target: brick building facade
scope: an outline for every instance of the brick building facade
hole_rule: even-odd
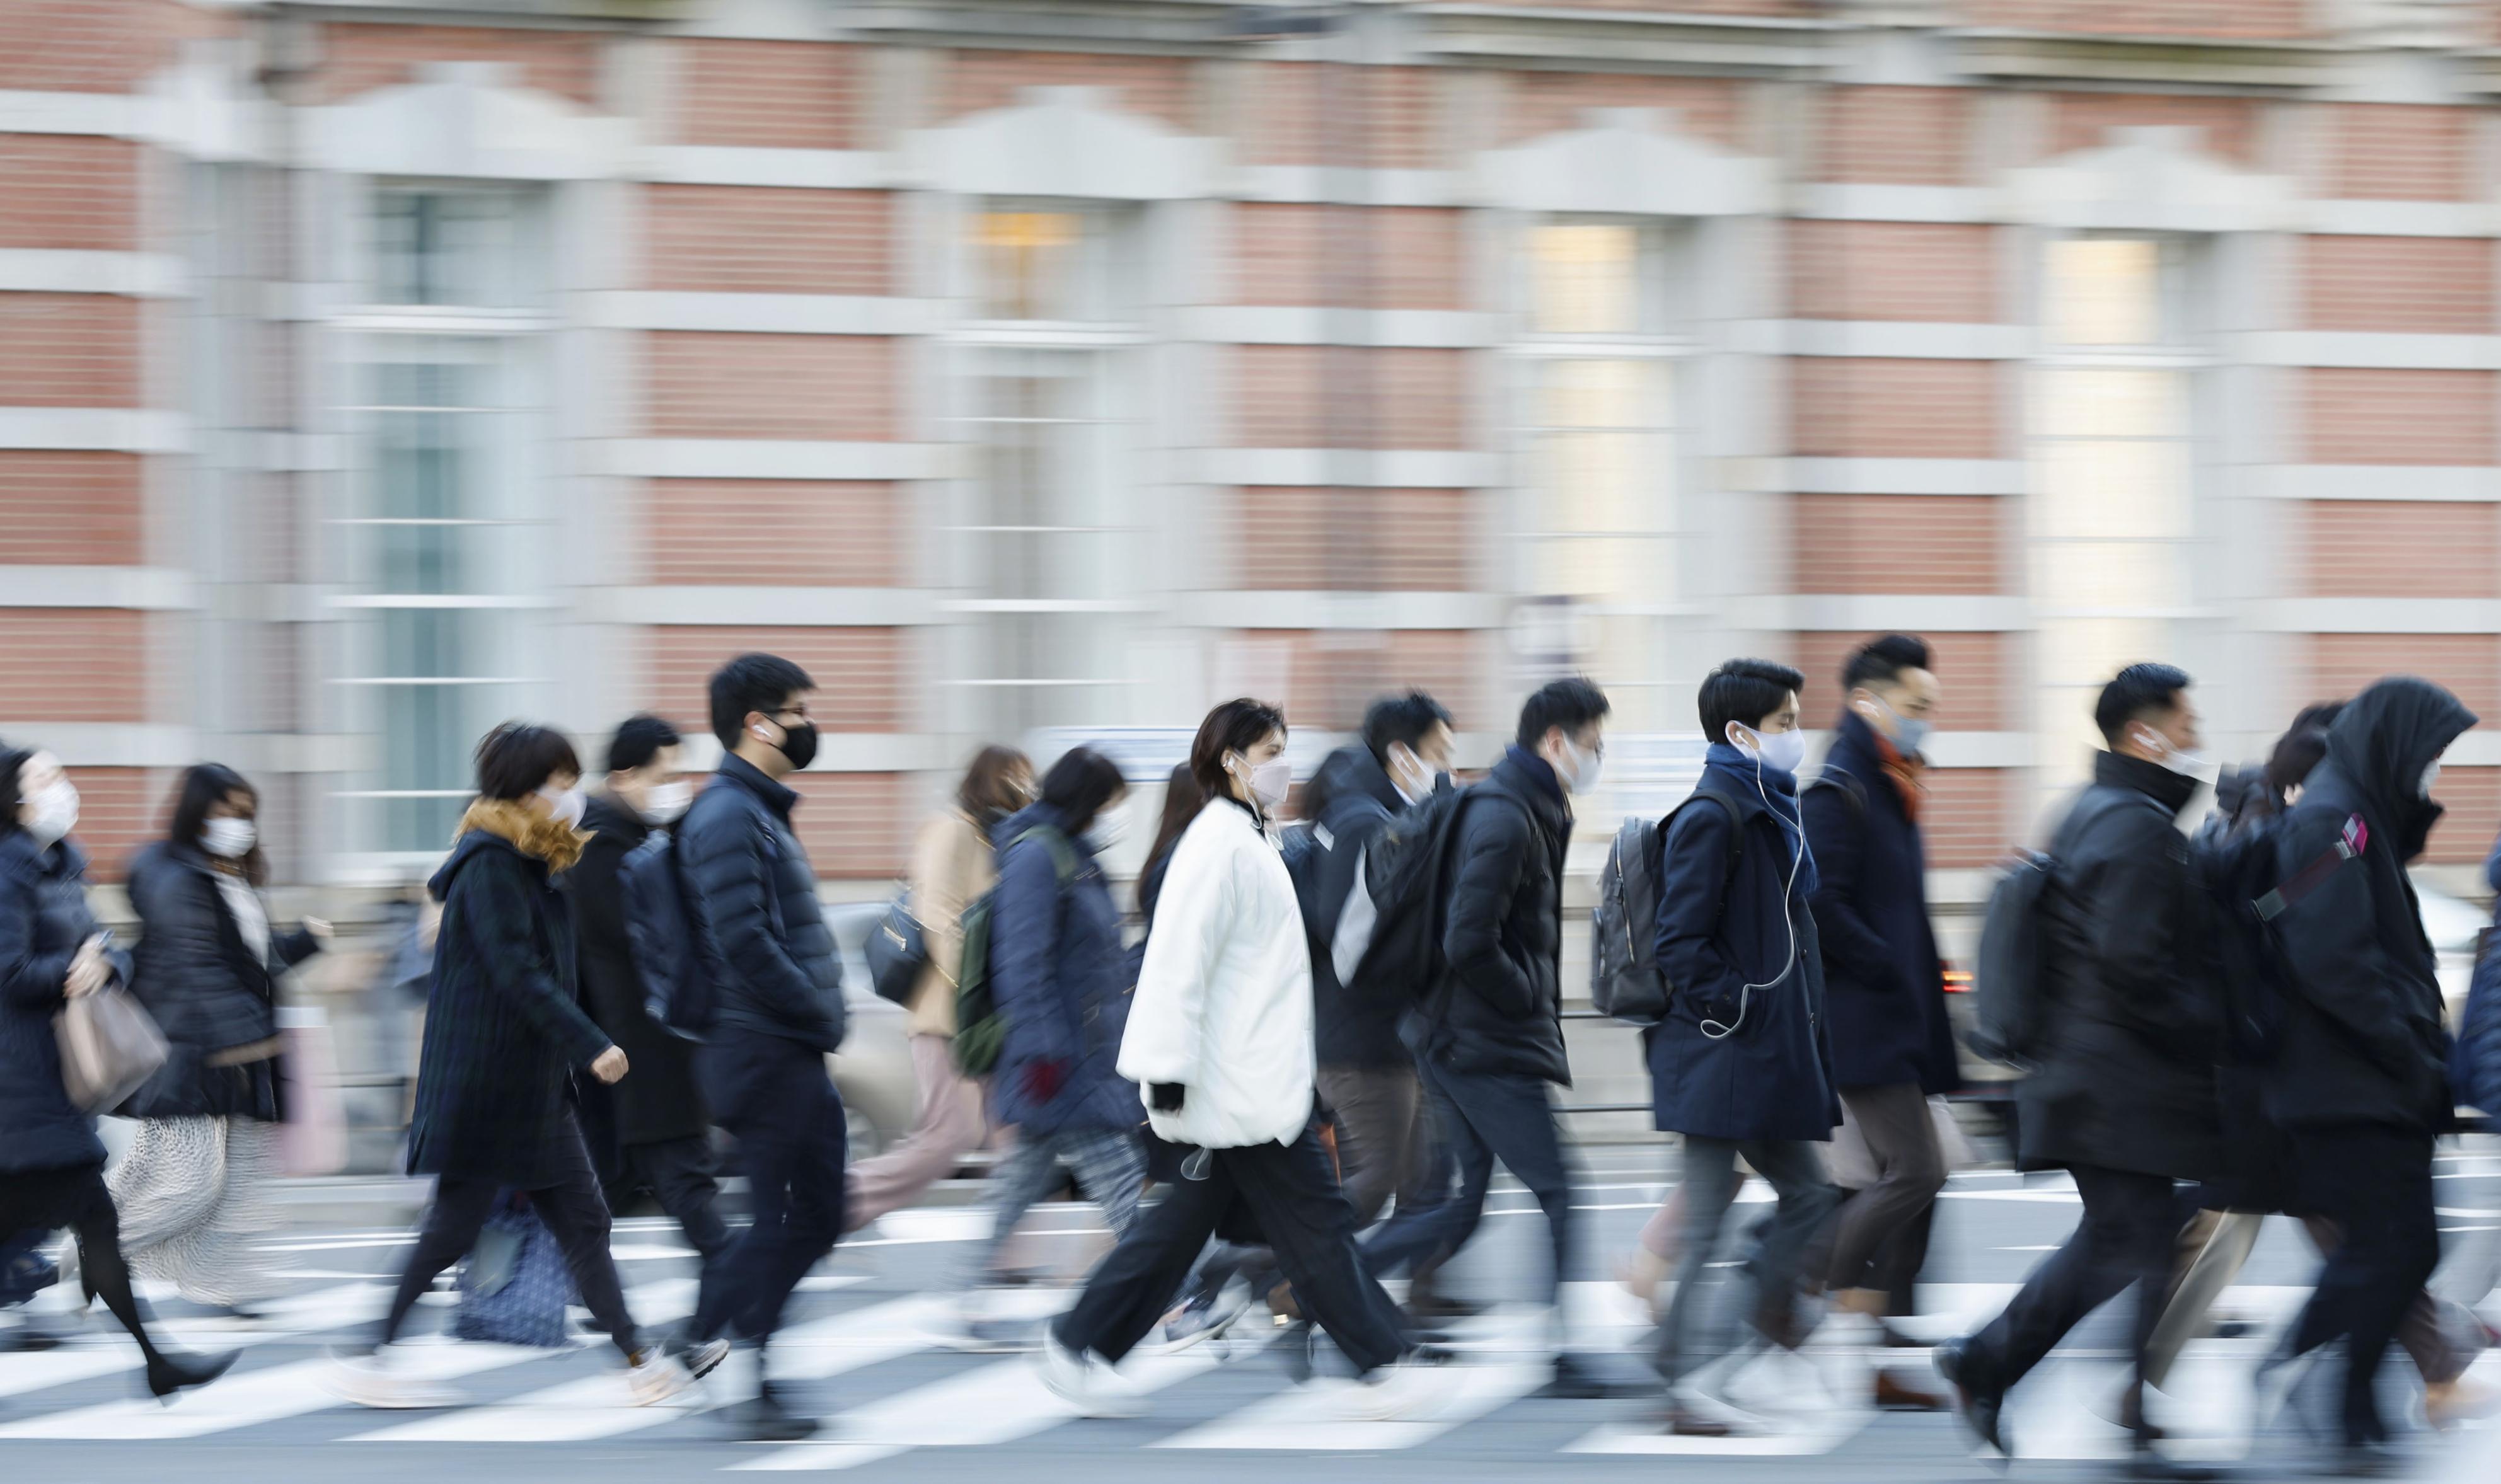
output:
[[[1671,773],[1699,674],[1730,652],[1788,656],[1811,674],[1810,713],[1831,715],[1838,657],[1871,630],[1930,635],[1950,690],[1930,837],[1940,869],[1982,867],[2082,765],[2088,685],[2124,658],[2169,657],[2196,673],[2223,754],[2251,755],[2298,705],[2396,670],[2427,674],[2501,718],[2501,4],[2441,0],[1521,0],[1247,10],[1195,0],[51,0],[0,11],[0,736],[45,742],[76,769],[107,862],[155,823],[174,766],[216,755],[262,779],[284,873],[303,882],[389,880],[441,847],[477,733],[504,714],[548,716],[587,737],[647,705],[700,732],[702,676],[728,652],[768,646],[816,672],[829,735],[801,819],[823,871],[867,883],[898,870],[912,820],[978,740],[1190,723],[1219,694],[1276,694],[1311,737],[1346,728],[1377,688],[1422,682],[1450,699],[1483,762],[1524,687],[1565,666],[1597,674],[1621,707],[1615,810]],[[2452,751],[2435,860],[2475,861],[2501,823],[2501,742],[2479,730]]]

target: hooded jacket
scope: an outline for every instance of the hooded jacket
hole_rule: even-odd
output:
[[[1180,1110],[1149,1110],[1148,1120],[1158,1137],[1175,1143],[1223,1149],[1292,1140],[1308,1126],[1314,1103],[1316,1072],[1309,947],[1300,908],[1284,861],[1250,809],[1228,797],[1206,803],[1172,849],[1117,1060],[1117,1071],[1149,1101],[1154,1084],[1183,1085],[1185,1103]]]
[[[1451,874],[1440,926],[1443,968],[1404,1033],[1417,1056],[1456,1072],[1520,1075],[1568,1086],[1572,1081],[1560,1023],[1561,886],[1572,823],[1567,798],[1548,762],[1514,744],[1482,781],[1471,787],[1453,830]]]
[[[594,1023],[628,1056],[628,1076],[605,1089],[618,1144],[629,1146],[705,1136],[710,1120],[694,1076],[690,1043],[651,1019],[626,931],[621,864],[650,835],[652,827],[621,801],[603,793],[589,798],[582,825],[590,837],[568,879],[582,1004]]]
[[[1317,1050],[1320,1065],[1351,1067],[1411,1067],[1412,1057],[1400,1038],[1400,1018],[1415,1002],[1419,985],[1388,981],[1379,974],[1351,985],[1339,982],[1327,943],[1351,895],[1363,849],[1388,821],[1408,808],[1408,804],[1368,747],[1358,742],[1329,753],[1304,793],[1303,808],[1315,823],[1326,852],[1317,872],[1317,891],[1306,916],[1324,930],[1315,940],[1312,957]]]
[[[1127,1011],[1128,982],[1119,915],[1092,848],[1053,806],[1037,802],[994,826],[998,877],[992,896],[990,986],[1007,1032],[990,1083],[993,1116],[1028,1135],[1136,1129],[1142,1121],[1135,1090],[1119,1077],[1115,1065]],[[1075,869],[1063,885],[1049,840],[1023,837],[1036,827],[1058,832]]]
[[[278,1035],[275,1000],[279,975],[318,950],[318,942],[307,932],[272,933],[266,959],[253,956],[217,879],[217,868],[204,849],[186,842],[157,841],[137,856],[127,874],[128,896],[144,929],[134,955],[132,989],[169,1041],[168,1061],[118,1111],[129,1117],[241,1116],[271,1122],[281,1117],[273,1042]]]
[[[98,930],[84,896],[85,856],[71,840],[41,848],[23,829],[0,833],[0,1174],[103,1165],[106,1152],[95,1132],[95,1119],[70,1102],[64,1086],[53,1019],[63,1006],[68,970],[81,945]]]
[[[2297,991],[2285,1008],[2281,1052],[2266,1075],[2267,1110],[2286,1127],[2375,1125],[2427,1135],[2447,1126],[2452,1111],[2446,1069],[2448,1050],[2444,1002],[2407,865],[2419,854],[2444,809],[2420,790],[2424,769],[2479,719],[2450,693],[2425,679],[2399,677],[2378,681],[2349,704],[2329,731],[2327,757],[2306,779],[2302,796],[2279,827],[2279,879],[2287,879],[2332,849],[2356,815],[2369,836],[2358,858],[2345,861],[2276,920]]]

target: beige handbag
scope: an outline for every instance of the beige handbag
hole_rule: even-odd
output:
[[[124,989],[109,986],[68,1001],[54,1019],[65,1091],[74,1105],[90,1112],[105,1112],[118,1105],[159,1070],[168,1058],[168,1042],[144,1007]]]

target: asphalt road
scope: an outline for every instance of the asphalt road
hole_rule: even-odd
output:
[[[1572,1402],[1542,1399],[1548,1328],[1527,1303],[1544,1270],[1542,1221],[1521,1192],[1500,1192],[1477,1243],[1451,1270],[1455,1289],[1494,1306],[1460,1331],[1448,1408],[1431,1423],[1349,1424],[1330,1417],[1330,1380],[1297,1389],[1253,1333],[1222,1356],[1204,1349],[1143,1363],[1136,1377],[1154,1392],[1149,1416],[1132,1422],[1076,1421],[1042,1393],[1021,1357],[956,1353],[938,1344],[979,1209],[932,1208],[900,1213],[836,1253],[800,1295],[777,1364],[798,1399],[829,1419],[818,1440],[786,1448],[735,1443],[701,1406],[628,1407],[613,1351],[588,1339],[553,1352],[442,1341],[423,1350],[471,1399],[445,1411],[378,1413],[338,1405],[319,1385],[326,1348],[370,1320],[407,1239],[399,1230],[303,1227],[273,1243],[288,1293],[259,1327],[208,1319],[167,1295],[154,1303],[179,1343],[246,1348],[226,1380],[169,1408],[136,1398],[136,1351],[105,1319],[63,1316],[59,1288],[39,1300],[36,1322],[70,1329],[71,1342],[48,1352],[0,1356],[0,1483],[133,1481],[670,1480],[722,1472],[846,1472],[864,1480],[1215,1481],[1446,1479],[1940,1481],[1997,1479],[2006,1467],[1978,1457],[1948,1417],[1869,1412],[1864,1357],[1837,1347],[1757,1364],[1736,1390],[1784,1428],[1772,1437],[1723,1442],[1661,1436],[1649,1400]],[[2290,1427],[2251,1436],[2247,1377],[2314,1268],[2298,1232],[2275,1221],[2221,1312],[2254,1322],[2247,1336],[2195,1342],[2157,1413],[2186,1455],[2215,1459],[2251,1481],[2314,1477],[2318,1445]],[[1942,1207],[1921,1304],[1931,1336],[1976,1325],[2072,1226],[2080,1207],[2063,1180],[1959,1174]],[[2103,1418],[2120,1381],[2116,1319],[2099,1314],[2017,1395],[2017,1479],[2105,1478],[2121,1435]],[[1584,1280],[1609,1272],[1665,1189],[1656,1150],[1593,1154],[1579,1196],[1588,1221]],[[663,1220],[621,1219],[615,1243],[639,1320],[661,1324],[691,1303],[693,1262]],[[2440,1165],[2443,1224],[2455,1243],[2501,1224],[2501,1146],[2482,1144]],[[1581,1281],[1567,1295],[1576,1346],[1608,1353],[1635,1378],[1646,1336],[1641,1317],[1611,1283]],[[1071,1279],[1104,1241],[1089,1207],[1051,1206],[1018,1249],[1024,1262]],[[2501,1427],[2422,1442],[2419,1476],[2443,1484],[2501,1481]],[[2383,1375],[2393,1408],[2412,1405],[2413,1376],[2400,1358]],[[2501,1351],[2473,1373],[2501,1387]],[[1030,1301],[1038,1309],[1061,1301],[1049,1282]]]

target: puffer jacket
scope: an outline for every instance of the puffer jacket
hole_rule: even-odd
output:
[[[67,840],[41,849],[22,829],[0,835],[0,1174],[102,1165],[106,1156],[92,1118],[70,1102],[64,1087],[53,1018],[62,1007],[68,969],[80,946],[99,930],[84,896],[85,856]],[[127,975],[125,959],[117,966]]]
[[[823,915],[812,865],[790,823],[798,794],[731,753],[678,825],[677,845],[683,871],[698,900],[718,992],[719,1029],[781,1038],[827,1054],[840,1047],[847,1025],[839,954]]]
[[[994,827],[999,875],[992,899],[990,982],[1007,1032],[990,1086],[994,1117],[1029,1136],[1087,1130],[1134,1130],[1142,1123],[1135,1091],[1116,1071],[1117,1054],[1127,1010],[1129,982],[1118,913],[1092,850],[1052,806],[1036,803]],[[1056,833],[1074,868],[1063,885],[1050,840],[1027,832],[1039,829]]]
[[[134,954],[132,991],[150,1012],[170,1044],[167,1064],[118,1110],[128,1117],[243,1116],[273,1122],[278,1115],[268,1063],[276,1052],[217,1064],[217,1055],[268,1046],[278,1036],[275,1000],[278,978],[320,948],[310,932],[271,933],[268,958],[257,961],[247,946],[209,855],[196,845],[159,841],[137,856],[127,874],[128,895],[144,929]]]
[[[1454,829],[1451,872],[1440,925],[1443,968],[1404,1029],[1407,1042],[1419,1057],[1455,1072],[1523,1075],[1568,1086],[1571,1080],[1560,1022],[1561,888],[1572,822],[1564,792],[1547,762],[1514,745],[1482,781],[1470,787]]]
[[[1293,885],[1281,855],[1249,808],[1226,797],[1206,803],[1173,848],[1116,1067],[1147,1102],[1154,1084],[1180,1084],[1185,1103],[1180,1110],[1149,1110],[1155,1135],[1174,1143],[1227,1149],[1293,1139],[1307,1127],[1314,1104],[1316,1075],[1308,940]]]

